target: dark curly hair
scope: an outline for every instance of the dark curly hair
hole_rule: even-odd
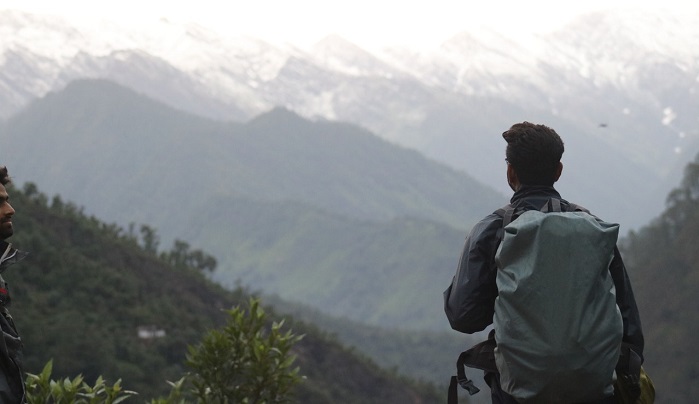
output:
[[[8,184],[11,183],[11,179],[9,176],[8,171],[6,166],[1,166],[0,169],[0,182],[3,186]]]
[[[551,128],[544,125],[534,124],[525,121],[514,125],[502,134],[507,143],[506,158],[509,164],[513,166],[519,180],[522,184],[551,186],[555,182],[556,170],[564,151],[564,144],[559,135]]]

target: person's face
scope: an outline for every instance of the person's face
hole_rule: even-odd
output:
[[[0,184],[0,239],[4,240],[5,239],[11,237],[13,234],[13,229],[12,216],[14,215],[15,211],[9,203],[9,196],[7,191],[4,185]]]

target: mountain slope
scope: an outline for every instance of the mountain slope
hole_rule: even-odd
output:
[[[0,136],[6,152],[1,156],[19,182],[32,181],[47,191],[75,201],[92,213],[123,225],[143,223],[158,229],[164,246],[178,238],[210,250],[219,259],[220,279],[230,285],[239,279],[246,285],[364,321],[414,327],[442,327],[440,294],[453,274],[455,260],[468,226],[505,202],[503,198],[464,175],[421,156],[417,153],[390,144],[353,125],[306,121],[287,111],[275,110],[245,124],[220,123],[181,113],[108,82],[88,81],[74,83],[63,92],[50,95],[7,122],[5,133]],[[401,304],[411,306],[415,317],[407,322]]]
[[[232,286],[239,282],[251,285],[265,293],[277,294],[287,301],[298,301],[336,316],[390,328],[442,330],[449,328],[442,311],[442,293],[453,275],[458,253],[463,243],[464,233],[439,223],[413,219],[397,219],[387,223],[358,222],[293,203],[273,203],[236,199],[220,199],[200,210],[201,214],[182,223],[182,234],[192,234],[188,239],[197,240],[219,259],[221,264],[212,277],[223,284]]]
[[[280,299],[272,295],[265,295],[265,301],[269,302],[280,314],[289,314],[294,318],[309,322],[332,335],[345,345],[353,348],[371,358],[384,368],[395,369],[398,374],[406,375],[414,379],[433,383],[443,389],[447,388],[450,378],[454,373],[454,365],[459,354],[464,350],[484,340],[486,336],[482,333],[471,335],[464,334],[451,330],[443,332],[424,331],[368,325],[365,323],[353,321],[345,317],[340,318],[329,316],[321,311]],[[490,397],[484,394],[469,398],[471,403],[490,402]],[[478,371],[474,371],[475,383],[479,388],[488,388],[483,380],[478,380]]]
[[[29,186],[27,194],[10,188],[15,210],[13,245],[31,252],[26,259],[3,274],[12,286],[13,303],[12,312],[24,339],[26,371],[37,374],[48,360],[53,359],[55,380],[82,374],[90,383],[100,374],[112,382],[122,377],[124,388],[136,390],[144,401],[169,390],[166,380],[177,381],[185,372],[184,362],[187,345],[198,343],[208,329],[221,325],[225,318],[224,310],[244,302],[249,296],[243,291],[227,292],[195,270],[183,267],[175,268],[138,246],[136,236],[81,213],[69,202],[52,202],[50,209],[46,204],[48,197]],[[436,403],[442,399],[430,386],[414,384],[380,369],[365,357],[358,357],[311,325],[288,319],[286,328],[306,336],[294,348],[301,371],[308,378],[297,388],[296,395],[301,403],[374,403],[395,402]],[[154,327],[165,334],[160,338],[141,339],[137,331],[139,326]],[[280,321],[281,317],[269,310],[270,320]]]
[[[70,86],[63,92],[49,95],[9,121],[3,143],[15,151],[2,157],[26,178],[48,187],[49,191],[69,195],[105,217],[123,222],[153,217],[139,215],[138,211],[122,212],[99,210],[114,204],[118,195],[112,187],[107,195],[90,192],[91,187],[110,182],[114,170],[132,181],[132,190],[150,193],[147,203],[153,207],[169,206],[182,183],[197,184],[198,192],[183,194],[187,202],[199,201],[214,193],[225,195],[241,195],[259,199],[296,200],[353,217],[384,220],[401,215],[431,218],[464,227],[478,216],[473,211],[482,211],[501,197],[463,174],[421,157],[418,153],[394,146],[352,125],[324,122],[312,123],[284,110],[275,110],[244,125],[219,123],[176,111],[116,85],[102,81],[81,81]],[[89,172],[87,185],[66,180],[59,188],[59,178]],[[134,192],[125,202],[139,203]],[[52,170],[38,169],[42,164],[51,166]]]

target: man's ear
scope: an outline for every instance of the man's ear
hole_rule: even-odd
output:
[[[563,166],[562,162],[559,162],[557,166],[554,178],[554,182],[558,181],[562,173],[563,167]]]
[[[516,192],[520,187],[520,183],[516,172],[511,164],[507,164],[507,178],[508,184],[513,191]]]

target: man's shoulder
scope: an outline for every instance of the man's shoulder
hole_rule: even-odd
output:
[[[472,227],[469,237],[473,239],[480,239],[492,237],[496,235],[497,231],[502,226],[503,218],[503,214],[499,211],[502,209],[498,209],[484,217]]]

